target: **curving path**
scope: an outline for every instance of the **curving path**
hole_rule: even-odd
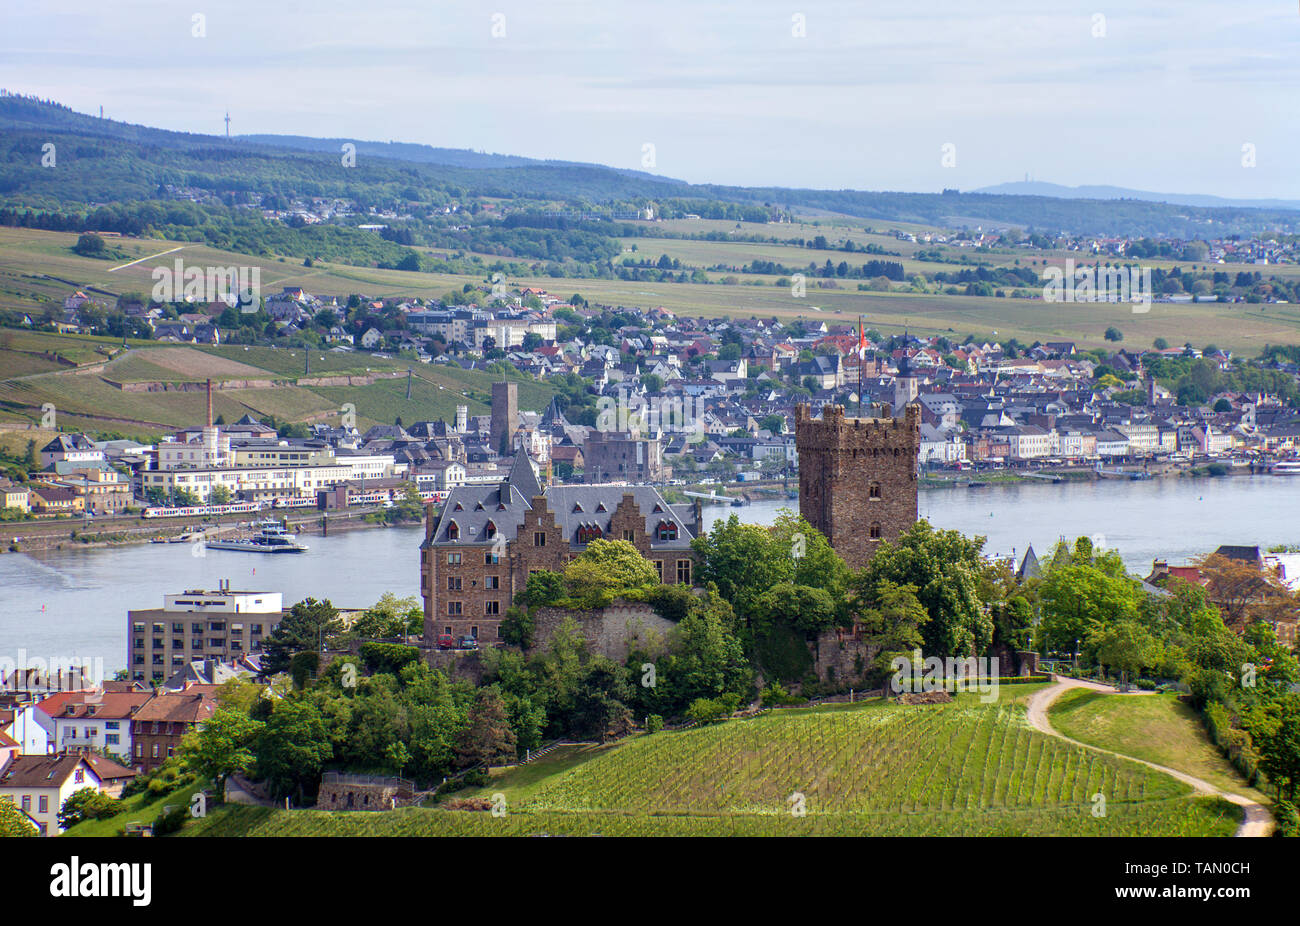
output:
[[[1205,781],[1177,770],[1110,750],[1104,749],[1074,740],[1059,733],[1051,725],[1048,718],[1048,708],[1065,691],[1074,688],[1087,688],[1114,694],[1114,689],[1092,682],[1058,676],[1054,685],[1032,695],[1027,702],[1029,725],[1038,731],[1054,736],[1081,747],[1142,764],[1171,776],[1190,785],[1199,793],[1218,796],[1243,808],[1244,817],[1235,834],[1236,837],[1260,837],[1270,835],[1274,820],[1264,806],[1243,796],[1224,792]],[[1132,695],[1150,694],[1143,692]]]

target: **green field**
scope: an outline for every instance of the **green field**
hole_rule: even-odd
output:
[[[506,280],[509,284],[536,286],[566,297],[576,291],[594,303],[647,309],[658,306],[693,316],[771,317],[852,323],[863,313],[869,325],[889,335],[909,327],[914,333],[1006,338],[1015,337],[1022,341],[1073,340],[1087,346],[1103,346],[1106,327],[1115,326],[1124,334],[1126,345],[1147,346],[1157,337],[1256,353],[1267,343],[1300,343],[1300,305],[1155,304],[1148,313],[1135,315],[1127,305],[1048,303],[1038,300],[896,292],[858,293],[856,279],[836,280],[837,289],[822,289],[809,279],[806,297],[794,298],[788,288],[772,286],[774,278],[741,276],[738,285],[634,282],[616,280],[533,277]],[[449,289],[484,280],[473,276],[383,270],[330,263],[307,267],[266,257],[251,257],[180,242],[123,239],[113,243],[134,256],[162,255],[116,271],[116,263],[80,257],[70,252],[76,235],[5,228],[0,229],[0,307],[38,311],[78,287],[95,286],[115,293],[151,291],[153,266],[170,266],[178,255],[188,263],[218,266],[237,264],[261,267],[263,292],[297,284],[318,295],[343,297],[358,292],[371,296],[439,297]],[[645,238],[624,239],[625,248],[637,244],[637,257],[676,254],[693,266],[742,265],[757,256],[803,267],[811,260],[860,264],[869,259],[902,260],[908,272],[932,273],[960,269],[962,257],[998,266],[1027,261],[1024,253],[1007,250],[984,254],[948,247],[951,263],[912,262],[911,256],[921,245],[861,231],[872,222],[829,218],[817,225],[741,224],[738,235],[847,238],[901,253],[901,258],[834,251],[818,252],[794,245]],[[676,222],[661,227],[692,232],[733,230],[736,223]],[[1072,254],[1043,252],[1035,258],[1058,263]],[[1255,266],[1224,264],[1213,268],[1232,274]],[[1268,267],[1269,273],[1295,274],[1300,267]],[[1175,266],[1173,261],[1148,261],[1149,266]],[[301,370],[291,362],[283,365],[284,374]],[[176,246],[182,251],[160,254]]]
[[[1049,709],[1049,717],[1054,729],[1078,741],[1121,752],[1195,776],[1225,791],[1240,794],[1264,803],[1269,803],[1268,797],[1248,785],[1212,743],[1197,713],[1173,695],[1119,696],[1091,690],[1075,689],[1062,695]]]
[[[1240,812],[1222,800],[1193,797],[1189,786],[1138,764],[1106,757],[1030,729],[1020,696],[988,705],[964,695],[954,704],[912,708],[879,702],[829,709],[784,711],[683,731],[637,736],[612,747],[571,748],[501,774],[475,796],[505,795],[506,816],[423,807],[373,814],[225,807],[185,830],[188,835],[509,835],[548,833],[619,835],[1232,835]],[[805,815],[792,814],[791,798],[803,794]],[[1096,794],[1105,795],[1105,816],[1094,816]]]

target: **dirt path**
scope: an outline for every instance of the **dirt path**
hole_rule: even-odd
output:
[[[1243,808],[1244,817],[1234,836],[1239,837],[1260,837],[1269,835],[1273,826],[1273,819],[1265,807],[1243,796],[1224,792],[1205,781],[1177,770],[1110,750],[1103,749],[1074,740],[1059,733],[1051,726],[1048,716],[1048,708],[1064,692],[1073,688],[1086,688],[1114,694],[1114,690],[1110,687],[1076,679],[1058,677],[1056,684],[1031,696],[1027,703],[1029,724],[1036,730],[1054,736],[1081,747],[1142,764],[1171,776],[1191,786],[1199,793],[1218,796]]]

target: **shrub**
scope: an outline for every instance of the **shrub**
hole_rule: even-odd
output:
[[[659,733],[663,728],[664,724],[663,717],[657,714],[652,714],[647,717],[645,726],[647,734]]]
[[[168,835],[181,829],[189,815],[189,806],[183,803],[163,809],[153,824],[153,835],[158,836]]]

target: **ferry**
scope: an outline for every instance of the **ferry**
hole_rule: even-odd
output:
[[[1274,463],[1269,469],[1270,475],[1283,476],[1300,476],[1300,460],[1287,460]]]
[[[296,541],[296,535],[287,532],[275,521],[263,521],[258,524],[259,532],[252,537],[226,540],[210,540],[205,544],[208,549],[264,553],[302,553],[308,550],[307,546]]]

